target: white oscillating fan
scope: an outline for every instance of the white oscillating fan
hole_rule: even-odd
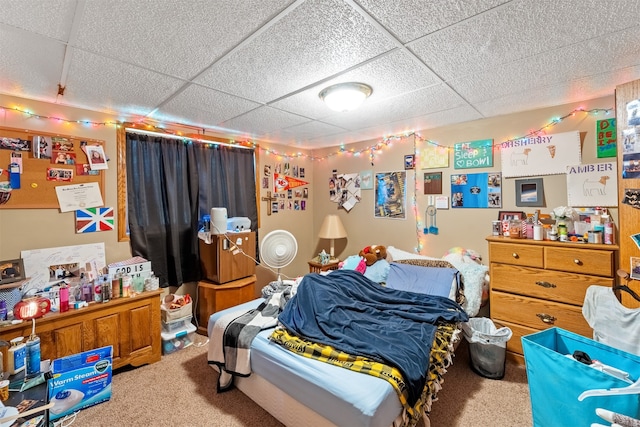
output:
[[[281,283],[280,269],[291,263],[296,256],[298,247],[295,237],[289,232],[285,230],[275,230],[268,233],[262,240],[260,248],[260,255],[264,263],[270,267],[277,269],[278,278],[277,281]]]

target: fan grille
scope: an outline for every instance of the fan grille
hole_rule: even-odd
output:
[[[266,235],[262,241],[260,249],[261,258],[264,263],[273,268],[280,268],[285,266],[292,262],[297,253],[297,242],[294,236],[289,232],[285,230],[274,230]]]

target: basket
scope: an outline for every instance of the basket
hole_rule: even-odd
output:
[[[4,301],[6,305],[7,312],[12,311],[15,306],[22,298],[22,292],[18,283],[17,285],[0,289],[0,301]]]

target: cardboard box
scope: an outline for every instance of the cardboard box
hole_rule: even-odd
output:
[[[111,396],[112,368],[112,360],[113,350],[112,345],[53,360],[52,366],[52,379],[48,381],[49,400],[54,404],[50,411],[49,417],[52,421],[63,417],[74,412],[109,400]]]

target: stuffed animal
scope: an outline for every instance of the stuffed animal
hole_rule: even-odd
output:
[[[370,266],[379,260],[386,259],[387,255],[387,251],[385,246],[379,245],[371,245],[373,246],[368,246],[363,249],[359,252],[359,256],[363,257],[365,260],[366,266]]]

